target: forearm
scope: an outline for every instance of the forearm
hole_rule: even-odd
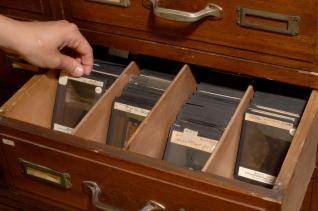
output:
[[[7,49],[11,51],[18,51],[17,47],[16,38],[16,37],[19,32],[18,27],[19,29],[19,21],[14,20],[4,16],[0,15],[0,48]]]

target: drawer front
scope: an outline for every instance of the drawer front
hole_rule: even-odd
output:
[[[3,14],[11,16],[16,18],[27,19],[47,19],[52,16],[52,13],[50,7],[50,1],[48,0],[13,0],[15,1],[9,0],[2,0],[0,3],[0,10],[1,14]]]
[[[316,4],[314,0],[310,0],[303,2],[294,0],[284,1],[254,1],[242,0],[228,1],[216,0],[212,1],[204,0],[191,1],[177,0],[172,1],[164,0],[160,0],[160,7],[184,11],[199,11],[206,7],[207,3],[215,3],[223,9],[223,17],[219,19],[206,18],[194,23],[186,23],[167,20],[163,18],[155,16],[152,11],[144,6],[142,0],[131,0],[129,8],[121,7],[90,1],[80,0],[65,0],[66,14],[71,19],[84,28],[90,28],[99,31],[107,31],[117,33],[127,34],[127,36],[136,37],[148,40],[207,51],[238,57],[250,58],[261,61],[269,61],[269,56],[276,56],[295,59],[308,62],[314,62],[316,28],[317,22],[317,17],[315,10]],[[300,18],[295,27],[299,27],[299,32],[293,35],[289,35],[279,32],[267,31],[268,28],[273,27],[282,31],[292,27],[284,21],[278,19],[278,15],[287,18],[296,17]],[[238,8],[243,8],[244,17],[241,22],[241,26],[237,24],[238,18]],[[248,23],[254,23],[260,27],[260,29],[256,29],[248,25]],[[121,27],[115,32],[112,26]],[[91,25],[86,22],[89,21],[100,25]],[[281,62],[277,59],[270,62],[274,63]],[[128,29],[132,31],[123,30]]]
[[[31,143],[27,141],[17,140],[11,138],[9,143],[3,144],[4,150],[8,163],[10,176],[13,178],[14,190],[17,191],[21,190],[41,197],[47,200],[74,208],[79,209],[92,209],[93,207],[90,197],[91,193],[84,185],[82,181],[91,181],[96,183],[101,189],[100,202],[107,205],[125,210],[138,210],[144,207],[149,200],[153,200],[159,202],[169,210],[249,210],[266,210],[261,208],[218,196],[200,192],[154,178],[143,175],[121,168],[92,160],[80,156],[44,146]],[[69,181],[71,185],[67,188],[47,182],[44,178],[49,178],[53,181],[55,177],[46,172],[43,172],[43,167],[49,168],[56,172],[67,173],[70,177]],[[33,170],[29,171],[33,176],[27,175],[21,167],[21,159],[30,163]],[[42,170],[34,171],[35,166],[41,166]]]

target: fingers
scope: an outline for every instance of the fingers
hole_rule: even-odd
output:
[[[29,62],[41,67],[53,69],[63,69],[73,75],[78,77],[84,74],[90,74],[93,64],[93,54],[92,49],[87,40],[83,36],[76,25],[68,22],[69,21],[53,21],[51,22],[23,22],[24,30],[23,36],[27,36],[27,42],[20,44],[21,48],[21,53]],[[61,54],[61,49],[65,47],[71,48],[78,53],[75,58]],[[28,43],[28,45],[23,45],[24,43]]]
[[[60,64],[59,68],[62,69],[66,70],[68,73],[76,77],[78,77],[82,76],[85,72],[85,71],[82,65],[75,59],[71,57],[61,54],[60,55]]]
[[[72,42],[67,43],[67,45],[66,46],[71,48],[77,52],[80,56],[81,63],[84,71],[84,74],[88,75],[91,71],[93,64],[93,52],[91,47],[88,42],[83,36],[80,32],[76,26],[75,30],[73,30],[73,34],[70,34],[70,40],[72,40]]]
[[[91,71],[93,66],[93,52],[91,47],[85,38],[80,34],[80,40],[81,38],[80,45],[79,44],[78,48],[74,49],[75,50],[79,53],[81,54],[81,62],[83,66],[84,70],[84,72],[86,75],[90,74]]]

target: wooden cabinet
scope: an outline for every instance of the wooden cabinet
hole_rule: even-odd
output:
[[[160,8],[194,12],[202,10],[210,3],[217,4],[211,8],[218,10],[215,15],[201,21],[188,23],[172,21],[153,15],[151,6],[147,0],[132,1],[128,8],[120,7],[115,8],[112,6],[92,1],[78,0],[71,0],[65,1],[68,8],[67,13],[71,19],[76,21],[85,28],[92,28],[98,31],[106,31],[109,26],[121,27],[131,31],[130,35],[139,38],[141,37],[153,41],[158,42],[217,53],[224,54],[230,56],[247,55],[248,58],[264,62],[265,60],[269,61],[269,57],[276,58],[271,62],[276,63],[282,62],[277,57],[282,57],[310,62],[314,62],[315,38],[316,31],[314,27],[308,27],[317,22],[315,11],[315,1],[308,1],[306,5],[297,1],[288,1],[288,7],[286,7],[286,1],[274,1],[268,2],[256,1],[252,2],[242,0],[229,3],[224,1],[217,1],[200,0],[195,2],[178,0],[174,1],[160,0]],[[282,33],[276,33],[244,27],[240,27],[237,23],[240,16],[240,9],[242,10],[241,14],[245,14],[241,21],[252,23],[253,21],[257,24],[266,26],[270,26],[281,29]],[[276,21],[274,16],[285,15],[287,19],[293,17],[299,17],[298,30],[297,34],[287,36],[282,32],[288,27],[288,23],[278,19]],[[89,21],[94,24],[98,22],[98,28],[85,23]],[[264,16],[266,12],[275,13],[266,18]],[[294,62],[288,62],[287,65],[292,66]],[[250,36],[250,40],[245,38]],[[96,11],[92,14],[91,10]],[[127,33],[122,32],[124,36]]]
[[[0,199],[5,196],[22,204],[19,208],[24,206],[31,207],[30,201],[38,202],[47,210],[90,210],[100,206],[104,209],[118,208],[124,210],[140,210],[150,202],[157,202],[168,210],[282,210],[286,211],[299,210],[305,198],[302,210],[314,211],[317,207],[317,171],[313,174],[314,170],[317,165],[316,156],[317,152],[318,96],[317,56],[317,2],[308,0],[306,5],[297,1],[236,1],[232,2],[218,1],[212,2],[223,8],[223,16],[219,19],[206,19],[193,23],[182,23],[163,19],[154,15],[147,1],[131,0],[128,8],[93,1],[75,0],[43,1],[30,1],[26,7],[19,1],[1,1],[0,10],[11,16],[29,19],[53,19],[57,17],[63,17],[77,24],[90,42],[107,47],[115,47],[135,52],[228,71],[310,87],[312,92],[289,151],[273,188],[269,189],[239,181],[233,178],[233,173],[243,114],[253,94],[253,89],[249,86],[242,100],[218,146],[202,172],[193,172],[160,160],[168,129],[186,99],[196,89],[192,66],[184,65],[168,89],[131,139],[128,146],[123,150],[107,146],[105,140],[112,100],[119,95],[131,76],[139,73],[139,66],[134,62],[130,63],[119,78],[74,130],[74,134],[65,134],[51,130],[51,121],[57,84],[57,77],[55,71],[35,75],[24,84],[14,95],[3,101],[0,119],[0,138],[3,162],[0,161],[0,168],[10,180],[6,191],[0,193]],[[170,8],[175,10],[198,11],[205,7],[208,1],[177,1],[160,1],[160,8]],[[247,8],[248,21],[256,21],[273,28],[264,27],[261,30],[237,24],[239,8]],[[299,17],[298,30],[296,34],[286,34],[286,21],[277,19],[272,13]],[[0,78],[0,91],[10,90],[5,81]],[[5,75],[5,69],[3,64],[0,73]],[[13,76],[7,82],[15,81]],[[279,28],[274,34],[273,27]]]
[[[31,20],[48,20],[52,18],[53,17],[53,13],[51,9],[53,5],[54,4],[51,4],[50,0],[14,0],[15,1],[8,0],[4,0],[0,2],[0,12],[1,14],[5,14],[12,17],[20,19]]]
[[[150,8],[145,7],[147,0],[141,0],[131,1],[130,7],[116,7],[98,2],[79,0],[63,0],[63,4],[65,17],[78,25],[83,29],[83,33],[89,38],[92,43],[103,43],[108,46],[140,52],[147,54],[220,69],[232,72],[238,72],[259,77],[263,77],[306,86],[317,87],[315,74],[316,70],[315,63],[316,59],[315,54],[317,39],[315,27],[309,27],[318,21],[313,1],[308,2],[308,10],[299,10],[301,4],[296,1],[276,1],[268,3],[261,1],[237,1],[229,3],[224,1],[212,1],[223,9],[223,16],[219,19],[203,19],[197,22],[191,23],[176,22],[155,16]],[[245,27],[238,25],[238,8],[244,8],[256,10],[256,14],[247,12],[245,21],[249,23],[255,23],[265,27],[269,25],[275,28],[288,28],[286,22],[272,19],[278,15],[287,15],[300,18],[298,25],[300,32],[296,35],[289,35]],[[206,0],[194,1],[176,1],[159,1],[163,8],[169,8],[188,11],[199,11],[211,2]],[[297,69],[302,70],[308,74],[297,74]],[[262,15],[269,13],[271,18],[263,18]],[[154,51],[152,46],[156,46]],[[286,3],[290,6],[285,7]]]

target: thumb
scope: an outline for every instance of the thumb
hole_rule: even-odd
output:
[[[79,77],[83,75],[84,73],[84,69],[80,62],[73,58],[72,57],[61,54],[60,55],[60,68],[66,71],[70,74],[76,77]]]

